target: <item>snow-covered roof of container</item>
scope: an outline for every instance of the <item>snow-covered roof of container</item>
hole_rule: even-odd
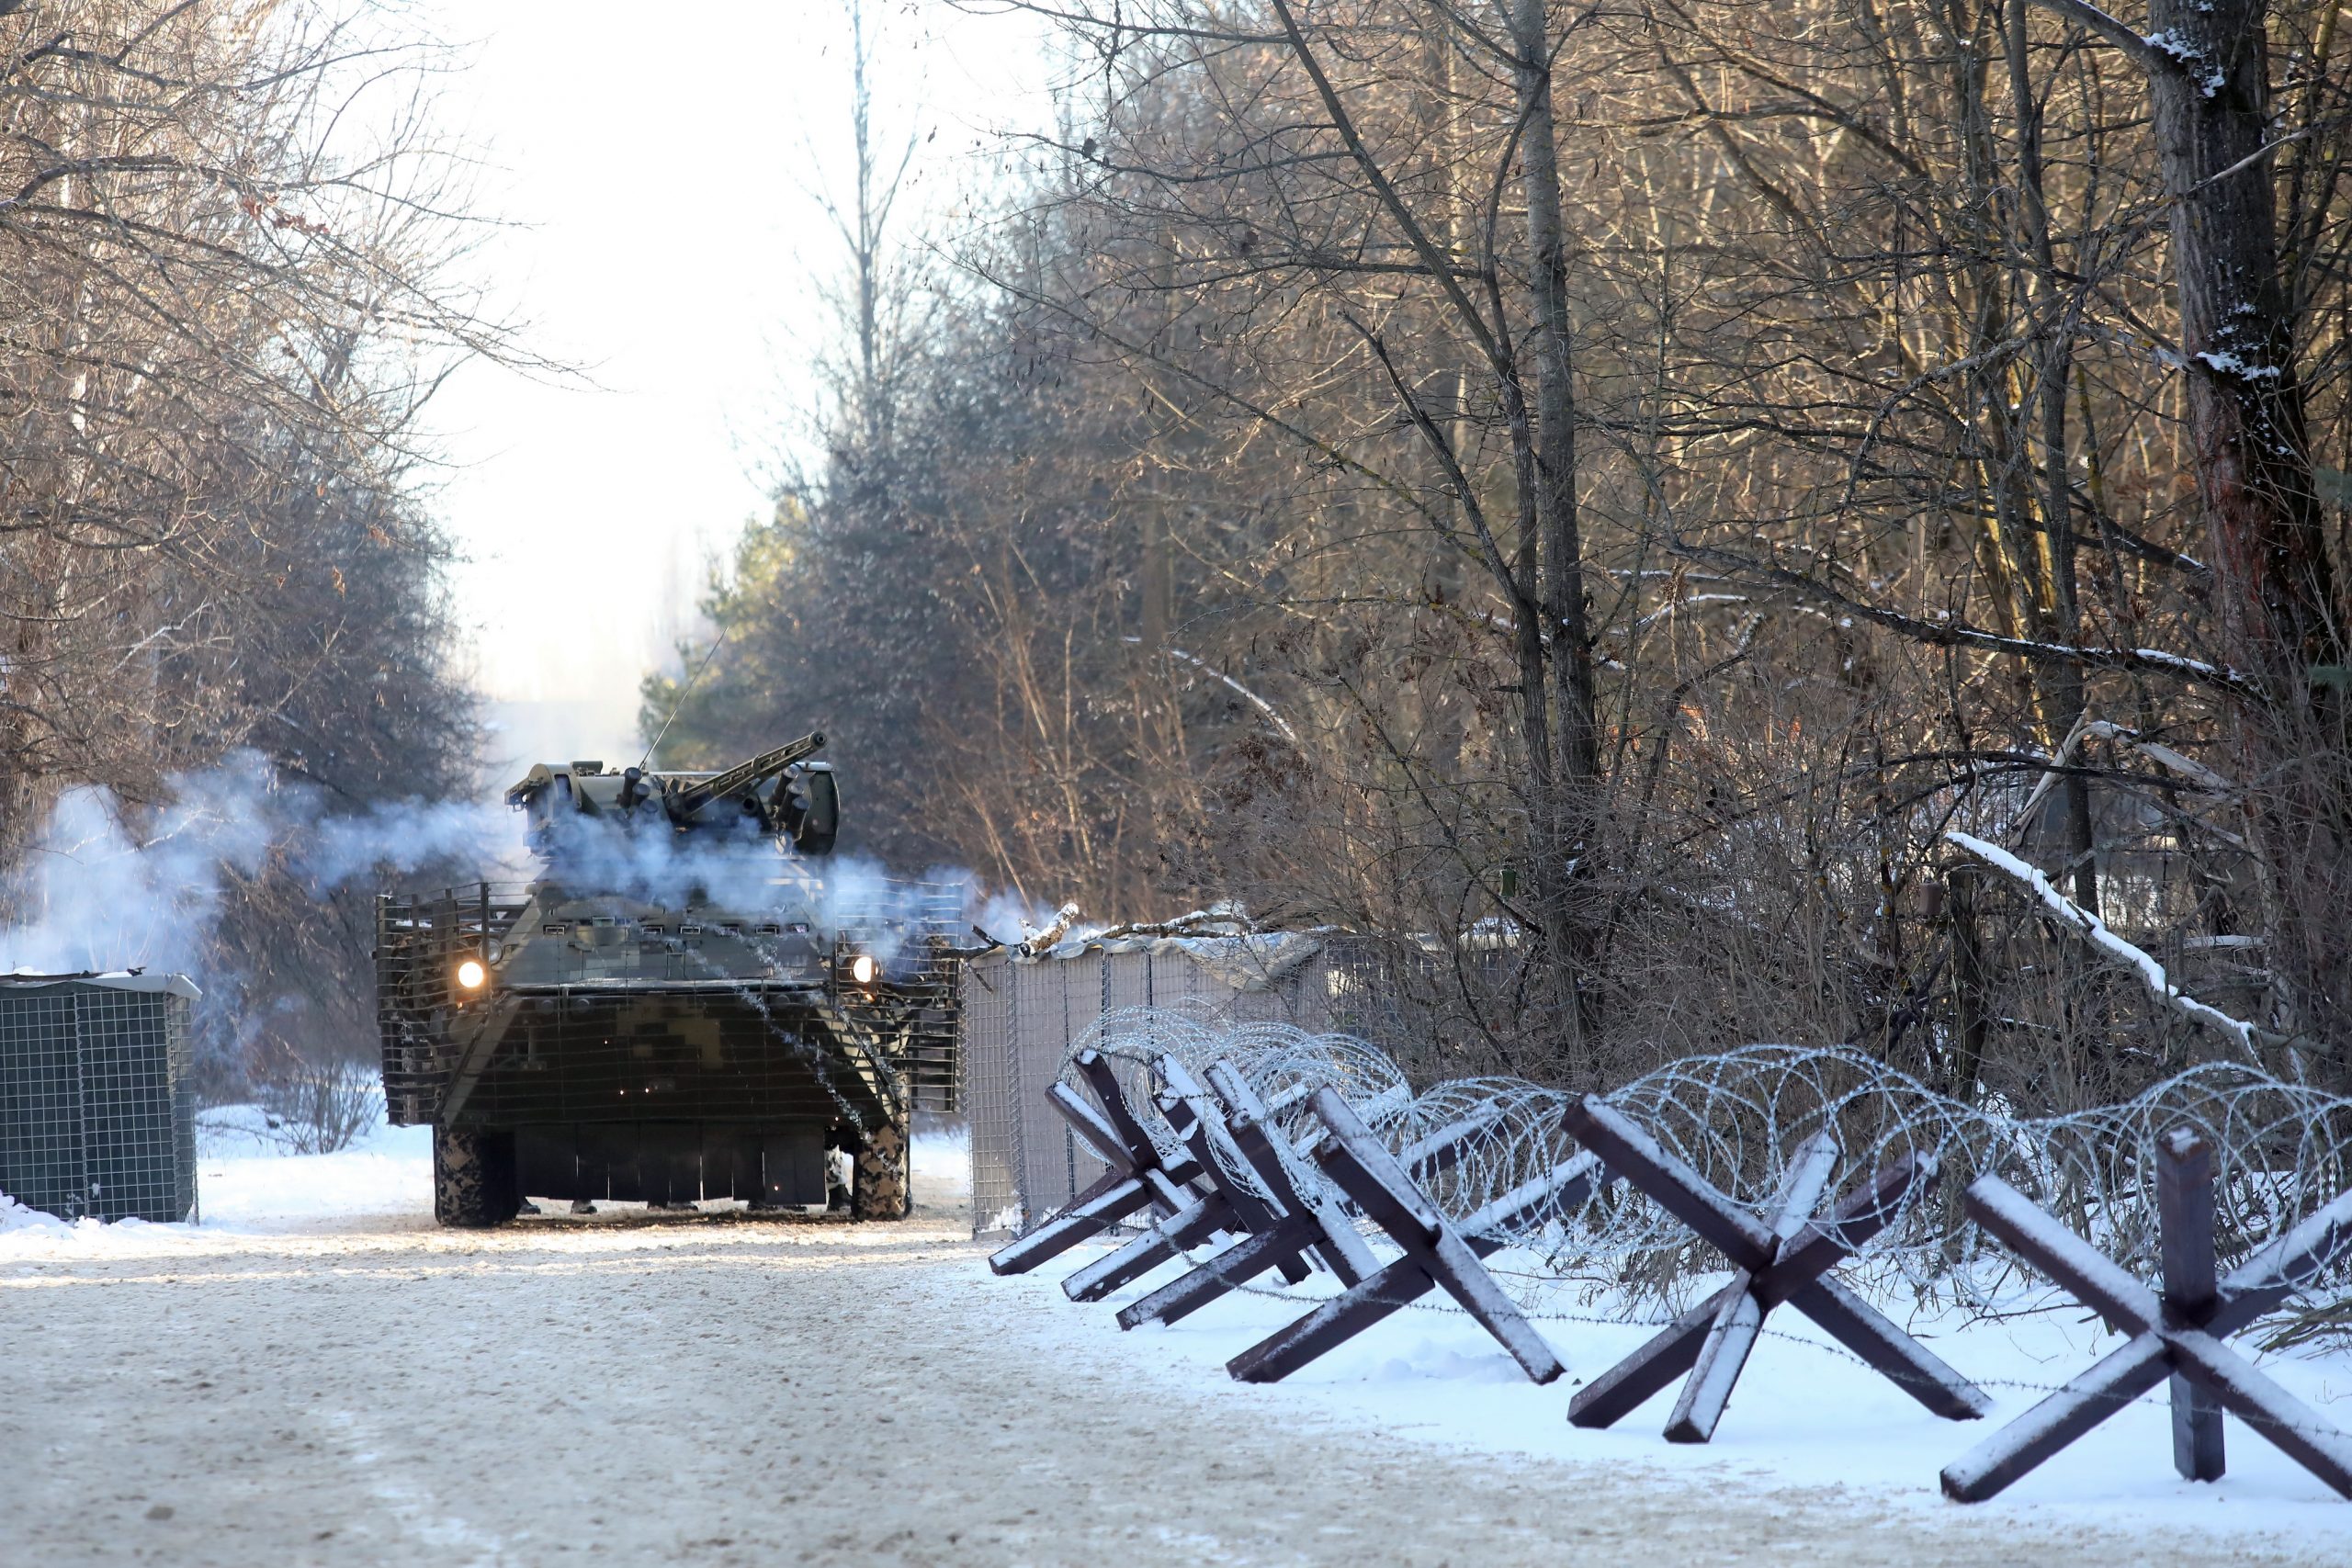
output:
[[[201,990],[185,975],[176,973],[149,974],[138,968],[114,971],[45,974],[25,971],[0,973],[0,987],[15,990],[28,990],[62,985],[93,986],[132,992],[174,994],[191,1001],[201,998]]]
[[[1013,963],[1068,962],[1089,954],[1142,953],[1157,954],[1183,953],[1232,990],[1249,992],[1273,988],[1302,969],[1323,951],[1325,937],[1334,933],[1334,927],[1305,931],[1253,931],[1235,917],[1194,914],[1166,922],[1119,926],[1073,936],[1042,948],[1022,943],[1005,949]]]

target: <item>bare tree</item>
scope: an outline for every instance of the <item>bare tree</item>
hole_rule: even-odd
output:
[[[825,600],[873,663],[920,692],[930,744],[892,795],[1046,901],[1078,885],[1121,900],[1238,897],[1272,917],[1341,924],[1385,944],[1430,1064],[1607,1081],[1667,1053],[1760,1037],[1852,1040],[1955,1090],[2056,1106],[2113,1094],[2202,1054],[2252,1055],[2277,1070],[2346,1073],[2352,947],[2308,915],[2352,886],[2344,704],[2346,388],[2345,69],[2329,4],[2238,5],[2125,21],[2061,0],[1652,0],[1616,10],[1465,0],[1083,1],[1048,6],[1079,61],[1060,131],[1002,149],[1014,193],[959,259],[991,292],[956,299],[905,386],[899,426],[928,547],[865,580],[775,549],[773,581]],[[2207,1011],[2148,992],[2085,931],[2137,942]],[[940,605],[944,644],[894,652],[911,602]],[[747,631],[773,624],[749,594],[730,606]]]
[[[444,569],[453,549],[420,497],[426,403],[450,366],[473,352],[522,357],[505,329],[482,316],[450,266],[469,244],[461,162],[434,138],[428,85],[447,57],[368,6],[254,0],[34,0],[0,14],[0,871],[14,868],[59,791],[85,784],[110,788],[133,814],[159,801],[170,774],[250,747],[346,807],[471,785],[473,702],[451,667]],[[277,875],[240,889],[224,929],[212,1017],[225,1046],[242,1050],[273,1016],[301,1048],[349,1052],[366,1044],[364,910],[314,908],[315,891]]]

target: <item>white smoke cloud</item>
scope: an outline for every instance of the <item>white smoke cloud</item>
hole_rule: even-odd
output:
[[[172,775],[166,806],[135,812],[101,789],[75,789],[61,798],[9,893],[18,923],[0,931],[0,972],[51,973],[130,967],[198,972],[231,874],[250,876],[272,858],[322,896],[342,886],[391,884],[426,865],[455,865],[467,880],[526,884],[548,869],[523,843],[524,818],[498,802],[401,801],[339,814],[317,787],[280,776],[259,754],[241,750],[211,768]],[[914,878],[895,877],[878,862],[859,856],[779,857],[748,817],[740,834],[677,833],[654,808],[624,824],[608,818],[570,834],[555,874],[573,895],[613,894],[673,908],[692,903],[752,915],[773,910],[809,920],[820,931],[853,930],[887,963],[909,931],[949,923],[959,939],[976,923],[1001,940],[1016,941],[1052,914],[1004,893],[990,895],[972,871],[943,865]]]
[[[135,829],[109,793],[90,787],[69,791],[56,804],[11,893],[20,923],[0,933],[0,970],[50,972],[115,968],[131,964],[182,968],[192,965],[219,900],[223,871],[254,872],[269,850],[267,826],[237,795],[266,782],[266,770],[241,756],[214,770],[173,780],[173,802]]]
[[[1038,906],[1011,891],[1001,891],[981,900],[971,917],[971,925],[1001,943],[1017,944],[1035,931],[1044,929],[1053,919],[1054,911],[1049,908]]]
[[[354,816],[331,816],[323,791],[280,776],[258,753],[240,750],[211,768],[172,774],[166,781],[166,803],[150,811],[133,811],[103,788],[80,787],[61,796],[8,893],[17,923],[0,930],[0,972],[48,973],[137,968],[198,970],[231,874],[252,876],[274,854],[321,894],[377,869],[409,871],[448,854],[485,863],[512,864],[522,849],[515,826],[503,810],[450,803],[405,802]]]
[[[913,877],[896,874],[876,859],[851,854],[780,855],[748,818],[739,833],[706,829],[684,835],[673,829],[657,807],[649,807],[626,818],[610,816],[573,824],[547,874],[572,897],[610,895],[671,908],[695,907],[741,915],[808,921],[819,932],[848,931],[887,965],[912,934],[930,931],[964,942],[985,910],[1017,932],[1026,908],[1004,894],[989,897],[976,874],[962,867],[934,866]]]
[[[496,802],[411,800],[374,805],[362,813],[307,818],[303,837],[288,848],[292,863],[311,885],[323,888],[446,861],[479,869],[475,878],[495,881],[526,879],[534,874],[517,815]]]

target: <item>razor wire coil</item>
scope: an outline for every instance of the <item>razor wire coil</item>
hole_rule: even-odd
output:
[[[1907,1153],[1934,1158],[1942,1182],[1907,1204],[1849,1267],[1865,1287],[1994,1312],[2028,1299],[2037,1285],[1967,1219],[1959,1195],[1978,1176],[1997,1175],[2143,1277],[2155,1273],[2157,1140],[2186,1124],[2213,1148],[2217,1250],[2225,1268],[2243,1262],[2352,1183],[2352,1100],[2225,1061],[2192,1066],[2121,1102],[2050,1116],[2017,1115],[1997,1100],[1962,1101],[1851,1047],[1753,1044],[1664,1065],[1601,1096],[1736,1204],[1762,1211],[1796,1148],[1826,1130],[1841,1150],[1839,1187]],[[1393,1152],[1469,1118],[1482,1122],[1443,1170],[1423,1182],[1430,1199],[1457,1224],[1574,1154],[1562,1122],[1572,1096],[1522,1080],[1493,1077],[1446,1080],[1415,1092],[1393,1061],[1365,1040],[1274,1022],[1233,1021],[1207,1002],[1108,1010],[1069,1048],[1111,1059],[1154,1141],[1171,1157],[1182,1152],[1176,1130],[1150,1110],[1159,1058],[1170,1055],[1198,1079],[1224,1061],[1268,1101],[1297,1089],[1336,1089]],[[1539,1212],[1510,1226],[1478,1228],[1534,1262],[1510,1282],[1524,1305],[1555,1302],[1582,1287],[1675,1298],[1723,1261],[1650,1200],[1618,1183],[1568,1211]],[[2340,1263],[2322,1277],[2294,1280],[2308,1298],[2352,1295],[2352,1269]],[[1280,1119],[1290,1140],[1305,1135],[1313,1121],[1301,1096]],[[1264,1197],[1258,1177],[1215,1145],[1227,1176]],[[1292,1159],[1294,1180],[1323,1181],[1311,1160]]]

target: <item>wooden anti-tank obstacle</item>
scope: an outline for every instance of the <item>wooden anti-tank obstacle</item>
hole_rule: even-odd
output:
[[[1698,1172],[1598,1097],[1588,1097],[1567,1112],[1569,1129],[1581,1144],[1732,1261],[1736,1276],[1717,1295],[1678,1319],[1618,1366],[1578,1391],[1570,1404],[1570,1422],[1588,1428],[1611,1426],[1688,1371],[1690,1375],[1665,1431],[1672,1442],[1705,1442],[1711,1438],[1770,1311],[1783,1303],[1794,1306],[1935,1414],[1953,1419],[1978,1418],[1991,1407],[1986,1394],[1826,1273],[1894,1218],[1906,1200],[1934,1182],[1934,1161],[1912,1154],[1887,1164],[1824,1216],[1814,1215],[1838,1159],[1836,1142],[1826,1133],[1804,1145],[1782,1179],[1773,1223],[1769,1227],[1711,1187]]]
[[[1312,1179],[1302,1190],[1291,1159],[1283,1158],[1274,1136],[1264,1135],[1265,1120],[1243,1109],[1230,1124],[1238,1149],[1272,1197],[1275,1224],[1203,1263],[1199,1268],[1124,1309],[1118,1317],[1123,1327],[1176,1321],[1237,1289],[1300,1248],[1329,1269],[1354,1295],[1363,1282],[1383,1273],[1355,1227],[1353,1217],[1329,1200]],[[1499,1107],[1487,1106],[1413,1145],[1397,1158],[1406,1170],[1425,1176],[1450,1167],[1466,1141],[1498,1124],[1503,1116]],[[1221,1085],[1220,1097],[1231,1102],[1246,1089],[1227,1064],[1210,1068],[1211,1082]],[[1320,1126],[1294,1151],[1295,1158],[1315,1156],[1329,1131]]]
[[[1179,1321],[1300,1253],[1329,1269],[1351,1291],[1381,1269],[1350,1216],[1310,1179],[1302,1187],[1293,1162],[1312,1156],[1329,1132],[1320,1127],[1287,1157],[1279,1134],[1267,1134],[1268,1122],[1243,1101],[1249,1087],[1227,1063],[1216,1063],[1208,1072],[1221,1100],[1238,1108],[1227,1123],[1227,1134],[1269,1193],[1272,1224],[1120,1311],[1120,1328]],[[1465,1142],[1501,1121],[1500,1107],[1479,1107],[1476,1112],[1423,1138],[1397,1156],[1397,1163],[1421,1178],[1451,1166]],[[1394,1308],[1382,1307],[1371,1322]]]
[[[1130,1107],[1109,1060],[1091,1050],[1080,1053],[1074,1064],[1102,1103],[1099,1113],[1067,1083],[1057,1082],[1046,1090],[1049,1101],[1069,1124],[1074,1134],[1110,1167],[1105,1175],[1060,1212],[990,1256],[989,1267],[998,1276],[1024,1273],[1145,1208],[1163,1219],[1184,1211],[1206,1176],[1192,1157],[1166,1158]]]
[[[1225,1126],[1233,1145],[1271,1200],[1270,1224],[1193,1269],[1125,1308],[1117,1314],[1121,1328],[1178,1321],[1302,1253],[1314,1257],[1345,1284],[1352,1285],[1377,1269],[1377,1263],[1348,1215],[1312,1179],[1301,1182],[1292,1162],[1298,1156],[1276,1129],[1248,1108],[1254,1100],[1244,1079],[1227,1062],[1208,1068],[1209,1080],[1230,1112]]]
[[[1142,1209],[1155,1215],[1154,1231],[1071,1275],[1064,1288],[1075,1300],[1097,1300],[1181,1252],[1230,1235],[1240,1240],[1120,1314],[1122,1326],[1178,1319],[1270,1269],[1296,1284],[1319,1262],[1347,1288],[1227,1364],[1239,1381],[1278,1381],[1441,1286],[1541,1384],[1566,1370],[1481,1262],[1538,1214],[1579,1207],[1596,1189],[1622,1174],[1734,1263],[1733,1281],[1572,1398],[1569,1419],[1583,1427],[1609,1426],[1688,1371],[1666,1433],[1672,1441],[1710,1439],[1770,1309],[1791,1303],[1938,1416],[1966,1420],[1990,1409],[1984,1393],[1828,1275],[1936,1180],[1934,1159],[1910,1154],[1891,1163],[1819,1217],[1838,1153],[1826,1133],[1803,1145],[1783,1175],[1768,1226],[1595,1096],[1569,1109],[1566,1124],[1586,1151],[1457,1223],[1447,1220],[1414,1180],[1444,1168],[1502,1114],[1490,1106],[1393,1156],[1333,1090],[1317,1090],[1309,1102],[1321,1127],[1295,1148],[1274,1123],[1303,1089],[1264,1105],[1229,1064],[1216,1064],[1206,1090],[1171,1056],[1155,1064],[1166,1089],[1156,1103],[1187,1153],[1167,1155],[1133,1111],[1108,1060],[1086,1051],[1074,1061],[1102,1109],[1057,1082],[1048,1099],[1109,1171],[1062,1211],[990,1258],[995,1273],[1023,1273]],[[2340,1494],[2352,1498],[2352,1444],[2225,1343],[2352,1250],[2352,1191],[2341,1195],[2224,1277],[2215,1277],[2212,1151],[2200,1134],[2182,1127],[2158,1145],[2162,1291],[2154,1292],[1996,1177],[1981,1178],[1966,1193],[1970,1215],[2131,1339],[1942,1472],[1943,1490],[1958,1502],[1990,1498],[2168,1377],[2176,1467],[2186,1479],[2217,1480],[2225,1470],[2222,1414],[2230,1410]],[[1404,1252],[1379,1267],[1348,1212],[1298,1168],[1307,1158]]]
[[[1971,1185],[1965,1197],[1972,1218],[2131,1339],[1941,1472],[1943,1492],[1959,1502],[1990,1498],[2168,1377],[2176,1469],[2187,1480],[2217,1480],[2225,1469],[2222,1411],[2232,1412],[2340,1494],[2352,1497],[2352,1439],[2328,1429],[2310,1409],[2241,1357],[2225,1341],[2352,1248],[2352,1191],[2340,1196],[2226,1276],[2216,1280],[2212,1150],[2202,1135],[2184,1126],[2159,1143],[2157,1175],[2163,1291],[2151,1291],[2008,1184],[1988,1175]]]
[[[1436,1288],[1442,1288],[1498,1340],[1533,1382],[1548,1384],[1566,1370],[1551,1348],[1487,1272],[1482,1260],[1503,1245],[1495,1233],[1527,1223],[1546,1209],[1575,1208],[1610,1177],[1589,1152],[1578,1156],[1495,1200],[1464,1222],[1450,1221],[1422,1192],[1410,1173],[1449,1162],[1470,1137],[1492,1125],[1498,1116],[1488,1111],[1443,1130],[1399,1156],[1392,1156],[1337,1093],[1324,1089],[1309,1103],[1329,1134],[1313,1152],[1323,1173],[1403,1250],[1399,1259],[1349,1283],[1349,1289],[1229,1361],[1228,1372],[1241,1382],[1272,1382],[1285,1377]]]
[[[1180,1252],[1207,1245],[1218,1235],[1247,1236],[1267,1234],[1281,1223],[1281,1211],[1234,1176],[1245,1158],[1230,1130],[1228,1114],[1237,1111],[1262,1125],[1306,1097],[1306,1086],[1295,1086],[1269,1106],[1225,1063],[1210,1070],[1226,1087],[1216,1100],[1174,1055],[1161,1055],[1155,1064],[1155,1073],[1168,1088],[1154,1102],[1204,1175],[1209,1190],[1156,1224],[1150,1233],[1073,1272],[1064,1282],[1065,1293],[1077,1302],[1097,1301],[1139,1278]],[[1310,1271],[1305,1256],[1295,1248],[1272,1257],[1272,1265],[1289,1284],[1302,1282]]]

